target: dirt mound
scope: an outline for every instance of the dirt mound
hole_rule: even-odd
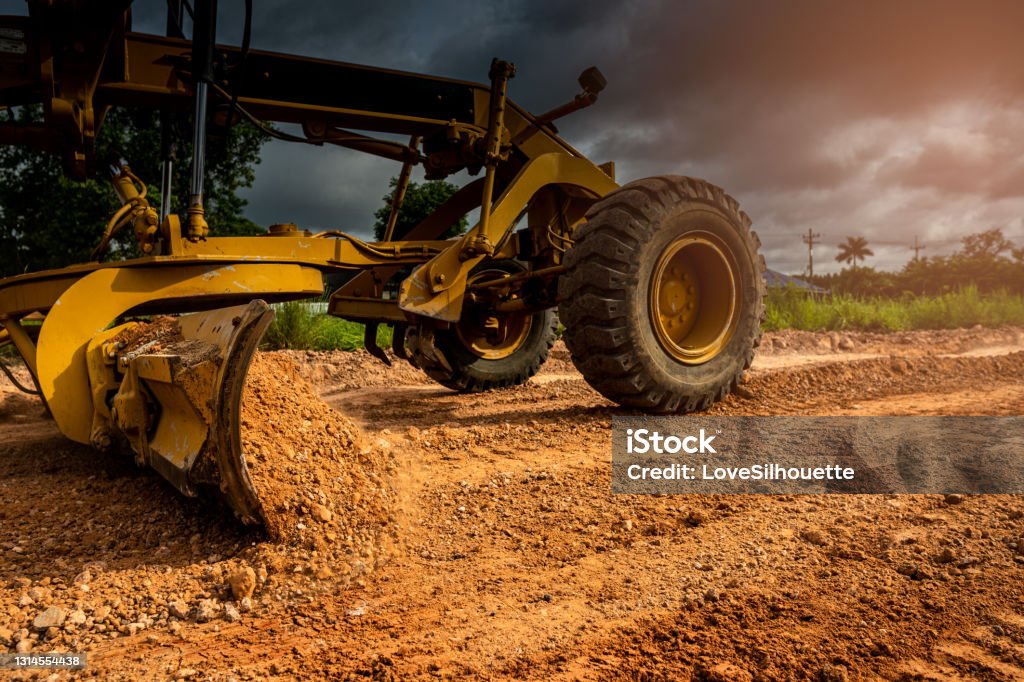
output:
[[[1024,377],[1024,351],[1000,356],[976,357],[897,356],[785,369],[751,375],[739,393],[713,406],[709,412],[716,414],[821,414],[825,411],[854,407],[864,401],[898,395],[937,393],[941,394],[971,388],[984,388],[999,383]],[[990,414],[993,406],[979,413]]]
[[[321,579],[337,576],[343,582],[373,570],[390,556],[394,543],[394,491],[388,482],[394,473],[394,464],[385,449],[368,445],[357,426],[324,403],[313,388],[300,375],[296,364],[286,357],[257,354],[249,370],[243,401],[241,431],[243,450],[253,481],[263,506],[267,533],[272,540],[293,547],[315,563],[309,568]]]
[[[758,355],[824,354],[848,352],[886,354],[894,352],[905,355],[954,354],[984,348],[1019,345],[1024,341],[1024,328],[1010,326],[995,328],[988,328],[978,325],[969,329],[919,330],[892,333],[886,332],[844,331],[819,331],[783,330],[765,333],[758,351]]]
[[[330,386],[332,390],[345,390],[367,387],[384,387],[426,383],[431,381],[423,372],[388,352],[393,364],[389,367],[362,349],[354,351],[308,351],[286,350],[268,352],[263,355],[274,358],[286,358],[292,361],[302,379],[317,387]]]

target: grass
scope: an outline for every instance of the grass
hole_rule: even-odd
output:
[[[813,331],[826,330],[901,331],[923,329],[948,329],[978,325],[990,327],[1009,324],[1024,325],[1024,296],[1004,292],[980,294],[976,288],[971,287],[935,296],[907,296],[899,298],[860,298],[848,295],[839,295],[816,298],[794,290],[771,290],[768,297],[765,330],[793,329]]]
[[[288,302],[274,306],[276,317],[263,339],[262,347],[269,349],[338,350],[352,351],[363,348],[364,325],[340,319],[326,314],[314,312],[309,306],[301,302]],[[378,345],[385,348],[391,345],[391,328],[381,324],[377,337]]]

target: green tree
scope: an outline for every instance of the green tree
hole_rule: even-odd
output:
[[[1002,230],[998,228],[993,228],[982,232],[971,234],[961,239],[962,248],[961,253],[968,258],[976,258],[984,260],[998,258],[1005,252],[1013,252],[1013,244],[1003,234]]]
[[[452,196],[459,188],[454,184],[441,180],[420,182],[410,182],[400,209],[392,239],[399,240]],[[389,183],[392,192],[383,197],[384,205],[375,212],[374,237],[378,242],[383,239],[391,209],[393,191],[399,180],[394,176]],[[462,217],[439,238],[446,239],[465,233],[468,224],[466,218]]]
[[[104,177],[78,182],[63,177],[60,161],[54,156],[23,146],[0,146],[0,276],[65,266],[88,259],[112,213],[118,208],[117,198]],[[207,152],[206,179],[207,219],[214,235],[258,234],[263,230],[242,215],[246,202],[237,192],[253,184],[261,147],[267,136],[248,123],[239,123],[225,136],[214,127]],[[115,109],[107,114],[97,139],[97,163],[105,173],[106,160],[121,157],[128,161],[134,173],[148,184],[148,197],[155,208],[160,206],[160,128],[156,111]],[[173,118],[172,137],[176,142],[178,160],[174,164],[172,211],[182,214],[187,205],[190,173],[190,118],[184,115]],[[109,258],[136,256],[133,235],[126,229],[112,245]],[[25,124],[39,120],[39,108],[25,107],[16,112],[18,121]]]
[[[839,244],[839,252],[835,258],[837,262],[851,263],[855,269],[859,261],[863,261],[866,257],[874,255],[872,250],[868,248],[868,243],[865,237],[848,237],[845,242]]]

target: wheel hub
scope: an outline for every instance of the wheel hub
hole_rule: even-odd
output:
[[[650,315],[658,342],[673,358],[685,364],[701,364],[714,358],[728,343],[737,324],[737,285],[735,279],[736,269],[731,251],[722,241],[710,233],[692,231],[669,244],[653,270],[649,292]]]
[[[469,300],[461,318],[454,326],[456,335],[467,350],[484,359],[497,360],[510,356],[524,344],[532,326],[533,315],[523,313],[494,313],[485,302]],[[509,273],[499,270],[486,270],[475,274],[470,281],[488,281]],[[498,296],[507,296],[508,292],[497,291]]]

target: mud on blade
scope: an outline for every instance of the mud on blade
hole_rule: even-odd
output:
[[[184,494],[197,497],[204,488],[216,487],[241,520],[248,524],[262,523],[261,505],[250,478],[242,452],[240,436],[241,399],[251,358],[275,314],[264,301],[258,300],[245,305],[167,319],[148,325],[132,322],[105,332],[90,343],[87,356],[95,406],[91,441],[99,447],[109,447],[118,434],[127,440],[139,463],[152,467]]]

